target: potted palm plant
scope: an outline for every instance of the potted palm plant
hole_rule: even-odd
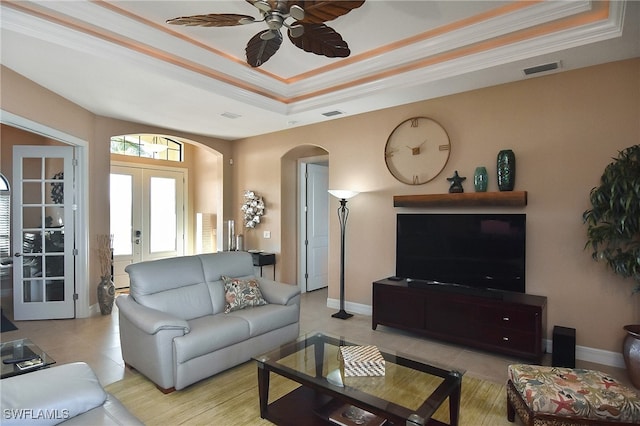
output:
[[[621,151],[616,159],[605,168],[600,186],[593,188],[590,194],[591,208],[583,212],[583,219],[587,226],[587,242],[585,248],[591,248],[593,260],[604,262],[616,274],[635,281],[633,293],[640,293],[640,145],[635,145]],[[627,333],[623,346],[623,354],[629,375],[634,386],[640,388],[640,324],[623,326]]]

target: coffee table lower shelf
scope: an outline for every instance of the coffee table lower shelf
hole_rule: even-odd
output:
[[[334,424],[314,413],[329,402],[333,398],[305,386],[300,386],[293,391],[274,401],[268,405],[264,418],[277,425],[282,426],[297,426],[301,425],[310,426],[325,426]],[[385,425],[393,426],[404,425],[403,419],[394,419],[384,415],[388,420]],[[430,418],[428,425],[439,426],[443,426],[447,424]]]

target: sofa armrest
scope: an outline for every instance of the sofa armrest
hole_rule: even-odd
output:
[[[187,321],[168,314],[139,304],[129,295],[121,295],[116,299],[116,303],[121,314],[124,316],[135,326],[146,333],[151,335],[155,334],[161,330],[182,330],[185,334],[190,331],[189,325]]]
[[[107,398],[107,394],[100,384],[94,372],[86,363],[79,362],[58,366],[4,379],[2,381],[1,404],[3,425],[25,424],[52,425],[79,415],[104,404]]]
[[[298,286],[286,284],[260,277],[257,278],[261,291],[265,299],[268,303],[284,305],[295,303],[299,300],[296,296],[300,296],[300,290]]]

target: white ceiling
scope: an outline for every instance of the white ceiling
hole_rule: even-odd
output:
[[[189,27],[169,25],[164,22],[173,17],[211,13],[239,13],[259,18],[258,10],[245,1],[103,1],[23,1],[3,0],[0,7],[1,37],[1,64],[96,114],[104,116],[232,140],[503,83],[525,79],[524,68],[554,62],[562,64],[557,72],[640,56],[640,1],[436,1],[368,0],[359,8],[326,24],[342,34],[352,52],[349,58],[332,59],[307,53],[293,46],[286,36],[279,51],[260,68],[252,68],[244,62],[244,46],[252,36],[267,27],[263,22],[224,28]],[[329,118],[322,114],[334,111],[342,113]]]

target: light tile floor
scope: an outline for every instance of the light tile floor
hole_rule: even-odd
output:
[[[357,314],[346,321],[330,317],[335,310],[326,307],[327,289],[323,289],[301,295],[301,333],[319,331],[344,336],[359,343],[370,344],[420,357],[441,366],[466,370],[466,374],[483,379],[502,383],[506,382],[508,364],[523,362],[522,360],[470,349],[465,347],[429,339],[391,328],[380,326],[374,331],[371,327],[371,317]],[[82,319],[35,321],[16,321],[17,330],[0,334],[0,341],[8,341],[28,337],[44,350],[60,364],[78,361],[85,361],[95,370],[102,384],[106,385],[122,379],[128,372],[121,357],[119,336],[117,307],[115,305],[112,314]],[[625,370],[578,360],[577,367],[595,369],[606,372],[628,386],[632,386],[629,381]],[[550,364],[550,355],[546,355],[543,364]],[[10,316],[11,312],[5,308],[5,315]]]

